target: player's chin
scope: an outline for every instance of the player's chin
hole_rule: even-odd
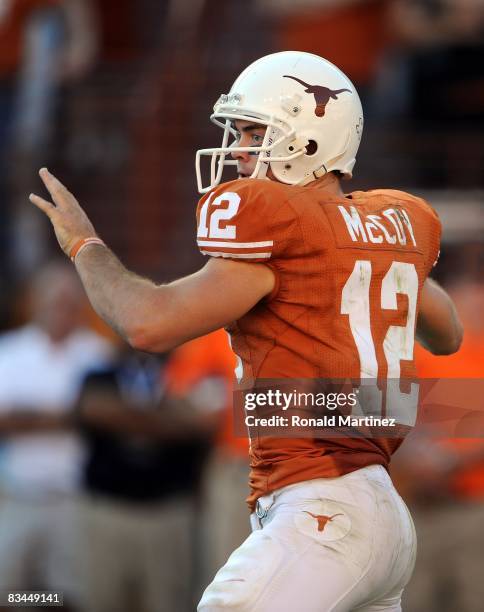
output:
[[[253,174],[251,173],[238,171],[238,179],[242,179],[251,178],[249,177]]]

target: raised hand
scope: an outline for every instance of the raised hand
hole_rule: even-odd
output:
[[[72,193],[53,175],[46,168],[42,168],[38,173],[51,196],[53,203],[35,194],[29,196],[30,201],[48,216],[54,228],[57,240],[65,254],[69,256],[75,244],[83,239],[96,236],[94,227]]]

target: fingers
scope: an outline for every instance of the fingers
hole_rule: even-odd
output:
[[[29,195],[29,199],[32,203],[46,214],[50,218],[52,218],[52,214],[55,210],[55,206],[50,202],[33,193]]]
[[[72,195],[62,183],[44,167],[39,172],[40,177],[51,196],[57,206],[61,206],[65,201],[67,197],[72,197]]]

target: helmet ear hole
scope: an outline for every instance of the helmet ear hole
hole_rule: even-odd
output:
[[[312,156],[316,153],[318,149],[318,145],[316,141],[312,140],[309,140],[307,145],[306,148],[306,156]]]

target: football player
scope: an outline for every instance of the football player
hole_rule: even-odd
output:
[[[422,199],[393,189],[343,194],[341,180],[351,176],[363,128],[363,112],[354,84],[336,67],[318,56],[299,52],[282,52],[263,57],[245,69],[215,105],[212,121],[223,129],[222,146],[197,152],[197,181],[203,196],[197,208],[197,244],[209,262],[196,273],[164,286],[128,272],[100,238],[72,194],[45,168],[39,173],[54,203],[32,194],[29,199],[49,216],[63,251],[72,258],[95,310],[134,347],[147,351],[164,351],[187,340],[221,327],[227,327],[238,362],[238,380],[281,379],[395,379],[414,376],[414,337],[435,354],[453,353],[459,346],[463,330],[449,296],[428,277],[439,253],[440,223],[432,208]],[[256,436],[251,443],[250,507],[253,533],[231,556],[207,588],[198,607],[202,611],[364,611],[401,610],[401,594],[413,570],[416,544],[412,521],[387,472],[390,457],[402,440],[398,438],[329,438]],[[236,165],[239,179],[222,182],[226,165]],[[209,156],[210,184],[203,185],[201,164]],[[393,410],[391,396],[385,410]]]

